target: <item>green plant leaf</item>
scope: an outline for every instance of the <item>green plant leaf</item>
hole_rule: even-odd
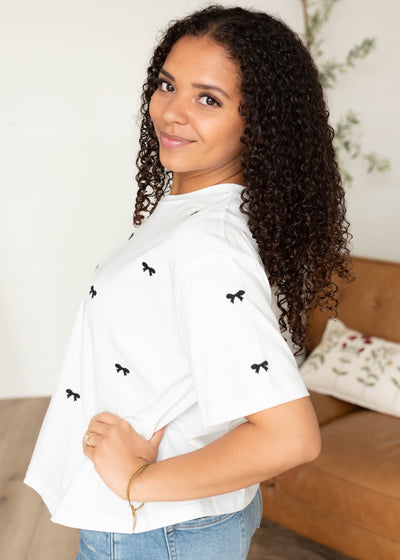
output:
[[[306,43],[318,66],[322,86],[327,89],[335,86],[340,75],[352,70],[358,62],[366,58],[376,47],[376,39],[368,36],[352,47],[348,52],[343,61],[338,61],[333,58],[324,59],[324,42],[321,31],[324,25],[328,22],[335,4],[341,0],[302,0]],[[333,126],[335,133],[334,145],[342,179],[343,185],[351,185],[353,181],[353,175],[348,171],[342,157],[342,153],[348,159],[353,160],[360,159],[365,166],[368,173],[377,172],[382,173],[390,170],[390,160],[382,157],[374,152],[368,153],[363,152],[361,143],[355,139],[356,128],[360,126],[360,119],[350,110],[345,117]]]
[[[391,380],[398,389],[400,389],[400,382],[395,378],[391,378]]]
[[[348,375],[349,372],[348,371],[340,370],[334,367],[332,367],[332,369],[334,372],[336,374],[341,376]]]
[[[364,385],[368,387],[372,387],[377,383],[373,382],[369,382],[362,378],[358,377],[357,376],[357,381],[358,381]]]

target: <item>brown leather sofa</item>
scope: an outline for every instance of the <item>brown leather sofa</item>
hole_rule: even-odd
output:
[[[322,451],[317,460],[289,471],[262,484],[264,517],[358,560],[400,560],[400,418],[368,410],[322,394],[310,393],[320,423],[322,440]],[[356,280],[350,284],[339,282],[338,302],[338,317],[348,326],[369,335],[400,342],[400,264],[353,257],[353,270]],[[307,351],[311,351],[320,340],[329,314],[313,310],[309,316],[310,342]]]

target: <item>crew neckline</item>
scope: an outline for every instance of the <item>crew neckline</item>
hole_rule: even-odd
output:
[[[185,193],[177,194],[173,195],[169,194],[165,194],[158,202],[170,202],[180,200],[192,199],[205,196],[208,194],[223,193],[234,191],[240,192],[245,187],[236,183],[220,183]]]

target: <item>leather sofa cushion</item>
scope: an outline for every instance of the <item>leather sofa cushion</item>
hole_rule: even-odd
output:
[[[308,506],[294,497],[289,496],[280,490],[280,486],[271,486],[270,481],[262,485],[263,503],[263,516],[277,524],[288,528],[324,545],[341,552],[355,559],[364,560],[400,560],[400,541],[386,538],[372,531],[348,523],[336,515],[324,514]],[[301,558],[305,560],[308,558],[306,551]]]
[[[325,515],[336,516],[351,525],[366,529],[398,542],[400,541],[400,418],[365,410],[360,410],[321,427],[322,445],[321,455],[313,462],[294,469],[279,477],[276,481],[281,491]]]
[[[310,390],[310,397],[320,426],[332,421],[354,411],[363,410],[359,406],[349,403],[328,395],[324,395]]]

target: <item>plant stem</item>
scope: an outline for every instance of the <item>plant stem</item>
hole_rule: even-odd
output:
[[[307,0],[301,0],[303,11],[303,15],[305,30],[305,36],[307,48],[310,48],[309,29],[309,19],[307,7]]]

